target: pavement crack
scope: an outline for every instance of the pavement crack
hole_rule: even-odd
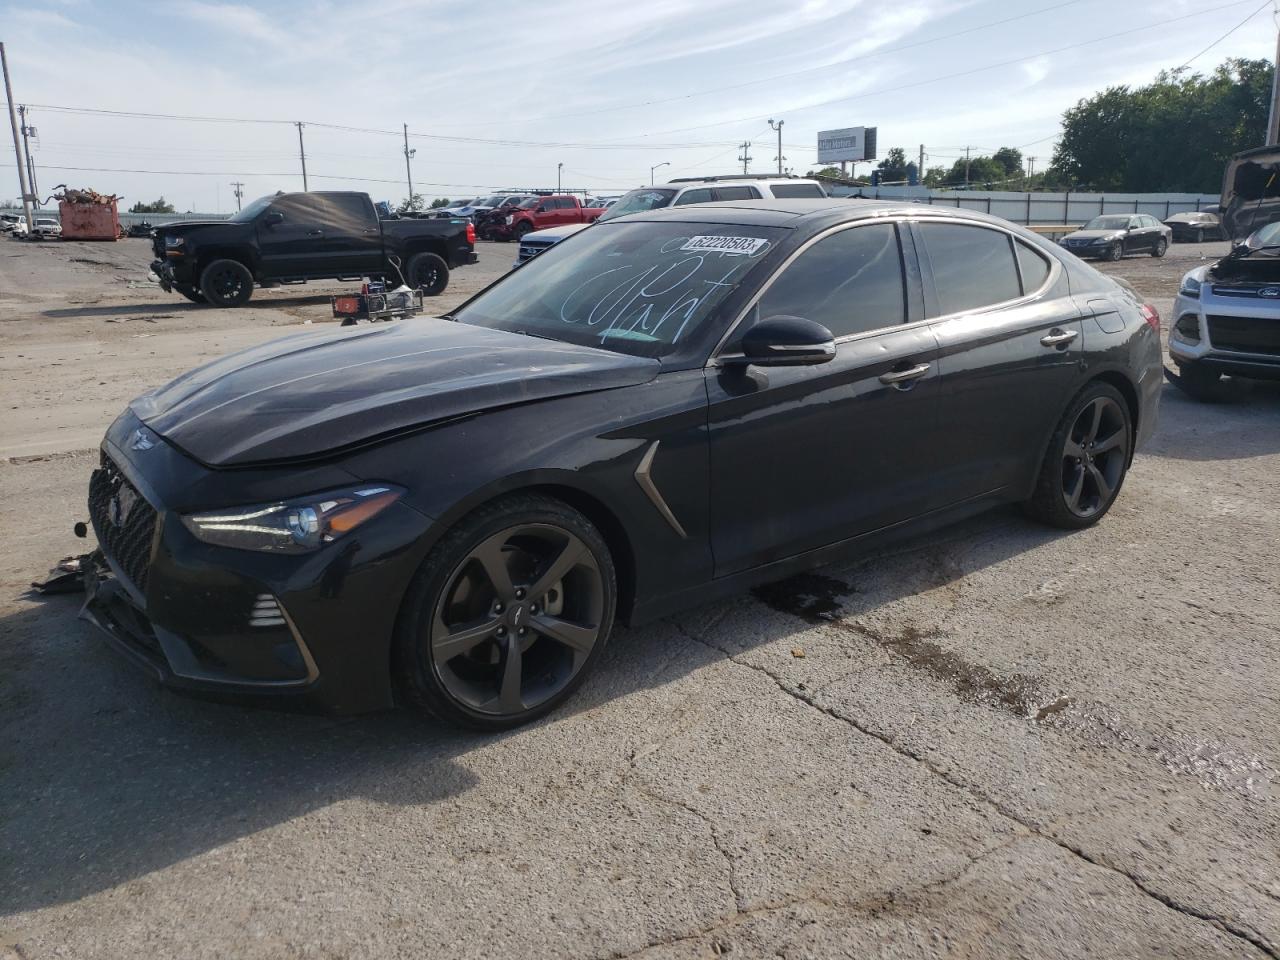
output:
[[[1053,843],[1080,860],[1093,866],[1109,870],[1126,879],[1141,893],[1167,908],[1183,915],[1212,925],[1223,932],[1248,944],[1272,960],[1280,960],[1280,947],[1268,941],[1260,932],[1240,923],[1207,910],[1192,906],[1150,886],[1146,881],[1128,870],[1087,852],[1080,846],[1053,834],[1044,832],[1039,826],[918,752],[900,743],[891,736],[866,726],[854,718],[817,701],[811,691],[797,689],[767,667],[738,658],[732,651],[694,634],[675,618],[668,619],[688,639],[721,653],[729,662],[769,677],[782,693],[882,743],[898,754],[922,766],[931,773],[985,805],[998,815],[1024,828],[1035,836]]]

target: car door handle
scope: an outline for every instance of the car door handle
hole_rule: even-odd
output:
[[[323,230],[321,229],[308,230],[307,235],[310,236],[323,236]]]
[[[922,363],[906,369],[889,371],[879,377],[880,382],[887,385],[895,385],[916,380],[926,375],[932,367],[927,363]]]
[[[1045,346],[1052,347],[1064,346],[1070,343],[1076,339],[1078,335],[1078,331],[1065,331],[1055,327],[1051,332],[1040,339],[1040,343]]]

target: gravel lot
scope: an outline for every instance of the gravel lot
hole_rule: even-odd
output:
[[[102,430],[132,396],[207,358],[328,319],[325,285],[257,292],[247,308],[220,312],[165,295],[147,281],[148,244],[139,240],[109,244],[0,242],[0,477],[6,549],[0,557],[0,958],[693,957],[1280,957],[1280,496],[1280,390],[1259,386],[1226,407],[1198,407],[1166,388],[1157,437],[1138,458],[1116,507],[1097,528],[1070,535],[1033,526],[1009,509],[890,552],[838,565],[615,637],[597,674],[564,711],[535,726],[492,738],[436,728],[404,712],[340,721],[187,700],[153,687],[76,619],[76,598],[33,599],[24,588],[60,557],[83,549],[72,535]],[[1221,243],[1104,266],[1134,282],[1167,317],[1178,276]],[[457,272],[439,307],[450,306],[506,270],[515,247],[481,243],[481,264]]]

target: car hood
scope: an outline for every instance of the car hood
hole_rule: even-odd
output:
[[[1064,239],[1118,239],[1123,235],[1123,231],[1111,230],[1077,230],[1065,236]]]
[[[130,409],[153,431],[207,466],[232,467],[320,457],[465,415],[505,406],[647,382],[660,371],[660,361],[432,318],[416,318],[353,330],[294,335],[219,359],[133,401]]]
[[[529,232],[524,239],[543,240],[561,240],[590,226],[590,224],[573,224],[554,227]]]
[[[179,221],[157,225],[153,225],[158,235],[183,236],[211,228],[224,227],[230,223],[226,220],[194,221]]]

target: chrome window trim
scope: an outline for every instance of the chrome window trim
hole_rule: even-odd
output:
[[[904,225],[934,223],[974,226],[1003,233],[1014,243],[1023,242],[1035,253],[1049,260],[1050,269],[1044,283],[1033,292],[1011,299],[967,310],[879,328],[834,338],[836,344],[882,335],[889,331],[908,330],[1013,306],[1025,305],[1039,298],[1056,283],[1065,269],[1057,257],[1038,249],[1014,231],[1000,224],[956,216],[933,216],[913,212],[908,215],[877,216],[836,225],[816,234],[790,255],[762,285],[715,345],[703,368],[719,367],[721,357],[734,358],[744,356],[740,353],[720,354],[723,348],[746,317],[757,307],[760,300],[781,274],[803,253],[820,240],[848,229],[878,224]],[[1022,284],[1021,269],[1015,249],[1011,250],[1021,289]],[[917,250],[918,265],[923,258]]]

